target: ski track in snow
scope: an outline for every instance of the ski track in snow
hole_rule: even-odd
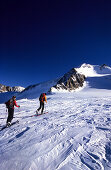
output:
[[[81,92],[81,95],[77,95],[73,93],[69,94],[69,93],[63,94],[56,94],[48,96],[48,102],[46,106],[48,113],[38,117],[31,117],[39,105],[38,99],[28,100],[29,99],[18,100],[17,102],[21,107],[20,109],[16,108],[15,113],[13,121],[19,120],[19,123],[7,128],[0,132],[0,165],[1,169],[8,170],[56,170],[90,170],[111,170],[111,96],[100,96],[102,97],[93,96],[85,97]],[[2,104],[0,104],[0,128],[6,123],[7,113],[5,113],[5,106]]]

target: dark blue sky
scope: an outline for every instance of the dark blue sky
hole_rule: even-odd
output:
[[[73,67],[79,67],[82,63],[97,64],[101,65],[105,63],[111,66],[111,5],[110,1],[102,0],[34,0],[27,1],[9,0],[5,0],[0,3],[0,79],[1,79],[0,83],[11,86],[20,85],[25,87],[29,85],[38,83],[44,81],[54,79],[62,75],[68,71]]]

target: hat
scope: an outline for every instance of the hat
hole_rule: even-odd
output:
[[[11,97],[14,98],[16,98],[16,96]]]

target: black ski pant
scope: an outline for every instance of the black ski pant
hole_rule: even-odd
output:
[[[44,107],[44,102],[41,102],[40,100],[40,106],[37,110],[39,111],[41,108],[41,115],[43,113]]]
[[[10,124],[13,118],[14,113],[14,109],[12,108],[8,108],[8,114],[7,123],[10,122]]]

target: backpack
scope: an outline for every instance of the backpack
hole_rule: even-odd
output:
[[[45,97],[44,93],[42,93],[39,98],[39,101],[43,101],[41,102],[45,101]]]
[[[11,99],[6,102],[5,103],[7,108],[13,108],[14,107],[13,100],[14,99]]]

